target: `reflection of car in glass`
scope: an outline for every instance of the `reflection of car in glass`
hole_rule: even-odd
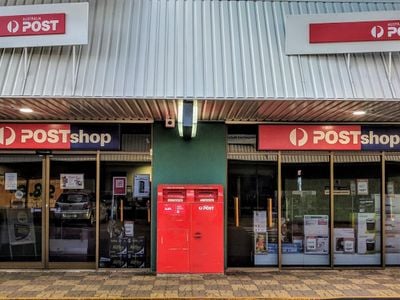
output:
[[[96,216],[96,201],[94,193],[80,191],[63,192],[56,201],[54,215],[55,219],[60,221],[73,220],[87,221],[90,224],[94,224]],[[100,221],[107,221],[108,219],[107,209],[104,203],[100,202]]]

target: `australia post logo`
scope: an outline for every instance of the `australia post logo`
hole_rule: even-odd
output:
[[[53,14],[36,14],[26,15],[4,16],[0,16],[0,36],[18,36],[41,35],[61,34],[65,34],[65,13],[55,13]]]
[[[94,150],[119,150],[120,144],[120,136],[119,127],[116,125],[106,126],[108,127],[89,125],[53,124],[0,124],[0,149],[51,149]]]
[[[382,21],[370,21],[348,22],[324,23],[315,23],[309,24],[309,43],[330,43],[353,42],[376,41],[400,40],[400,20],[384,20]]]
[[[258,139],[259,150],[400,150],[400,128],[394,128],[362,126],[313,126],[305,125],[301,126],[283,125],[260,125]]]

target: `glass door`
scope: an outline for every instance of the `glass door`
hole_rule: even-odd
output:
[[[84,155],[72,155],[55,155],[50,157],[49,172],[49,203],[48,254],[49,267],[60,267],[65,268],[77,266],[80,268],[84,267],[95,268],[96,228],[96,156]],[[100,211],[100,217],[105,216]]]
[[[377,266],[381,265],[381,162],[353,162],[345,157],[335,156],[334,177],[334,262],[335,266],[363,266],[372,265]]]
[[[281,224],[282,240],[282,266],[330,266],[330,224],[329,177],[330,173],[329,162],[315,162],[317,159],[310,157],[303,157],[304,163],[282,163],[282,220]],[[325,161],[327,161],[329,157],[323,157]]]
[[[42,239],[44,195],[43,192],[43,167],[42,158],[37,155],[16,155],[0,154],[0,265],[15,267],[42,267]]]
[[[277,266],[278,262],[278,222],[277,215],[278,210],[277,193],[277,164],[273,162],[269,163],[263,163],[233,162],[229,164],[228,179],[228,267],[250,267]]]

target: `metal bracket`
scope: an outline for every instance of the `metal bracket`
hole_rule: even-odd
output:
[[[74,44],[72,47],[72,91],[73,95],[75,92],[77,77],[77,70],[78,72],[77,63],[77,58],[76,47]],[[81,46],[79,46],[79,53],[81,50]]]
[[[346,58],[346,62],[348,70],[350,70],[350,56],[351,58],[350,53],[348,53]]]
[[[351,60],[350,62],[351,54],[349,53],[347,53],[346,60],[346,65],[348,74],[350,81],[351,88],[353,93],[353,96],[356,97],[356,92],[351,72],[350,71],[350,64]]]
[[[389,52],[388,55],[388,71],[387,69],[388,75],[387,73],[388,77],[389,82],[391,82],[392,64],[392,52]]]

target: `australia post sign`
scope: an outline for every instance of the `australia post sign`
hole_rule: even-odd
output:
[[[71,45],[80,45],[88,43],[88,3],[61,3],[57,4],[24,5],[14,6],[0,6],[0,48],[31,47]]]
[[[393,150],[400,151],[400,127],[377,127],[354,125],[327,126],[313,125],[260,125],[258,136],[258,149],[261,150],[383,150],[388,151]]]
[[[382,52],[400,51],[400,11],[395,11],[380,11],[349,13],[325,14],[313,14],[291,15],[286,16],[286,54],[318,54],[341,53]]]
[[[0,149],[28,149],[71,150],[119,150],[120,146],[120,131],[118,125],[99,126],[93,125],[63,124],[0,124]]]

